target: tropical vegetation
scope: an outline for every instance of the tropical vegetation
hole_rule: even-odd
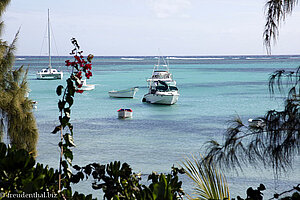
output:
[[[25,149],[35,155],[37,154],[36,147],[38,139],[38,132],[35,119],[32,110],[33,106],[32,101],[27,97],[29,90],[26,78],[27,78],[27,69],[24,73],[23,66],[17,69],[13,69],[14,57],[14,52],[16,48],[16,44],[18,33],[17,33],[12,43],[10,44],[0,39],[0,111],[0,136],[1,140],[6,132],[9,142],[19,149]],[[0,18],[3,13],[10,1],[11,0],[1,0],[0,5]],[[4,22],[0,21],[0,34],[3,32]]]

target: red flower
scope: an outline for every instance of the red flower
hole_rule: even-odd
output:
[[[80,84],[76,87],[81,88],[83,84]]]
[[[75,90],[76,93],[83,93],[83,90]]]
[[[70,66],[71,64],[70,60],[67,60],[65,61],[66,65],[65,63],[66,66]]]
[[[93,64],[86,64],[85,67],[87,70],[91,70],[92,69],[91,65]]]
[[[79,56],[75,55],[74,57],[80,64],[81,62],[81,60]]]
[[[85,75],[88,80],[92,75],[92,72],[91,71],[87,71]]]

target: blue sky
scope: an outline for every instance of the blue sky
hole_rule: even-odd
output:
[[[16,55],[46,55],[46,46],[41,50],[45,35],[47,19],[47,9],[50,8],[51,23],[56,45],[59,55],[67,55],[72,47],[70,41],[73,36],[77,39],[85,53],[92,53],[96,55],[123,55],[127,56],[142,55],[156,55],[159,49],[165,55],[253,55],[266,54],[262,39],[262,35],[265,21],[264,16],[264,8],[265,0],[216,0],[212,1],[196,0],[89,0],[85,1],[73,0],[13,0],[2,17],[6,24],[4,36],[6,40],[11,41],[18,28],[21,27]],[[300,4],[294,12],[281,27],[279,39],[273,49],[271,54],[300,54],[300,30],[299,26],[300,16]],[[56,48],[51,50],[57,54]]]

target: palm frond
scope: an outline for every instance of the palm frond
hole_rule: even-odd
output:
[[[197,196],[193,199],[207,200],[212,199],[216,199],[221,200],[226,199],[230,200],[229,188],[225,177],[222,172],[215,167],[212,163],[208,162],[201,157],[199,160],[196,156],[192,156],[192,158],[185,158],[185,161],[182,163],[188,177],[191,178],[195,185],[193,194]]]

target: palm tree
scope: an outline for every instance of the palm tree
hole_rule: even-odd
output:
[[[293,10],[296,4],[297,5],[298,4],[298,0],[268,0],[266,4],[266,19],[265,30],[263,34],[265,47],[266,45],[267,53],[270,54],[271,52],[271,40],[275,40],[273,41],[275,42],[279,34],[279,27],[282,21],[285,21],[287,15],[292,13]]]
[[[195,184],[194,190],[194,194],[198,196],[194,199],[201,200],[208,200],[212,199],[217,200],[230,200],[229,188],[225,177],[222,172],[215,167],[212,163],[208,162],[201,157],[201,159],[199,159],[194,156],[193,155],[191,159],[187,157],[183,163],[186,174]],[[195,198],[189,197],[190,200]]]
[[[32,112],[32,101],[25,96],[28,91],[28,87],[26,79],[27,75],[27,71],[24,73],[23,67],[13,70],[14,56],[14,52],[16,48],[16,44],[17,38],[19,32],[18,31],[12,43],[8,46],[7,42],[0,39],[0,107],[1,113],[0,134],[1,140],[5,131],[10,139],[11,144],[15,145],[19,149],[25,149],[32,153],[36,156],[36,148],[38,137],[38,133],[34,116]],[[10,0],[0,0],[0,17],[1,17],[5,9],[10,2]],[[0,23],[0,35],[3,30],[3,20]]]

